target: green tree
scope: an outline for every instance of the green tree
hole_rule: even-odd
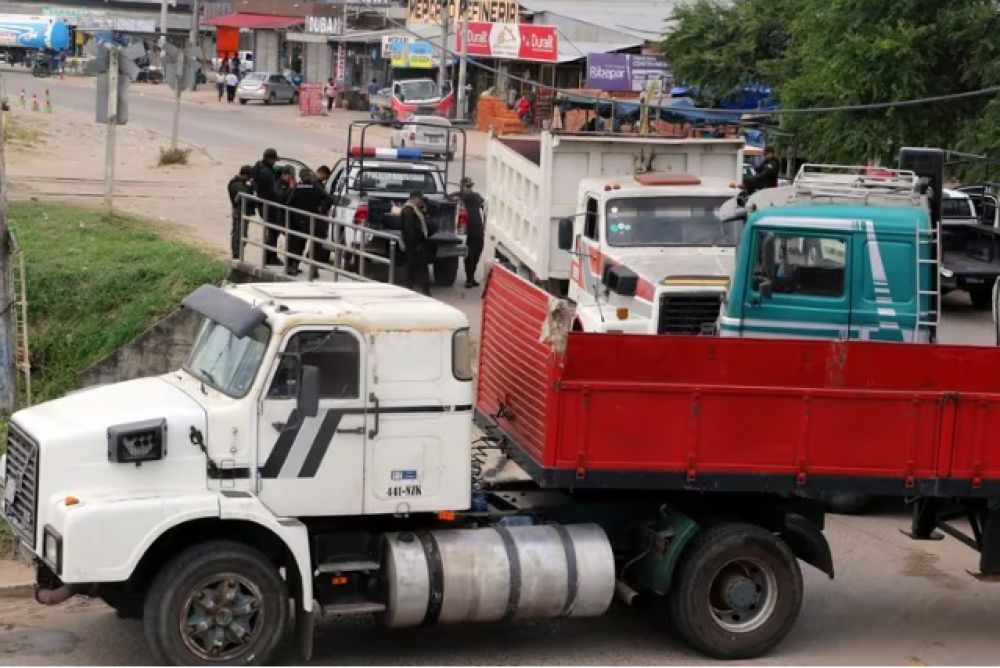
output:
[[[709,100],[717,102],[738,88],[763,82],[773,83],[781,78],[781,72],[788,66],[783,56],[789,40],[788,24],[797,5],[797,0],[744,0],[734,3],[721,3],[715,0],[698,0],[694,3],[678,5],[672,19],[673,26],[660,44],[660,49],[671,64],[676,80],[697,87]]]

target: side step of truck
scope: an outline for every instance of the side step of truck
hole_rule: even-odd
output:
[[[377,571],[381,567],[379,563],[371,560],[345,560],[343,561],[333,561],[320,564],[317,569],[317,574],[344,573],[350,572]]]
[[[381,603],[366,601],[359,602],[332,604],[323,606],[322,610],[325,615],[358,615],[383,612],[386,610],[386,605]]]

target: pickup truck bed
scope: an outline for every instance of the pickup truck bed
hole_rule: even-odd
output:
[[[477,400],[477,417],[500,431],[511,447],[512,456],[542,487],[768,492],[838,493],[855,492],[900,496],[993,497],[1000,495],[1000,450],[990,438],[1000,433],[1000,348],[937,345],[570,333],[542,340],[555,299],[500,266],[491,267],[484,300]]]

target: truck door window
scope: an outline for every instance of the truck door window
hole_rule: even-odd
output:
[[[754,289],[759,290],[762,280],[770,281],[772,294],[789,294],[828,297],[839,297],[843,296],[847,245],[844,239],[829,237],[777,234],[765,232],[757,232],[757,255],[754,268]]]
[[[319,369],[320,381],[320,398],[337,399],[355,398],[359,396],[360,376],[360,345],[358,339],[348,332],[336,331],[311,331],[297,333],[288,341],[275,376],[268,393],[268,398],[291,398],[296,395],[298,379],[296,358],[301,359],[301,366],[314,366]]]
[[[594,199],[588,199],[586,207],[584,233],[584,237],[594,240],[598,240],[598,202]]]

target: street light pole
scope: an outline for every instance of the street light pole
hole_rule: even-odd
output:
[[[450,10],[451,0],[442,0],[441,4],[442,8],[442,21],[441,54],[440,65],[438,75],[438,88],[439,92],[443,92],[446,78],[448,54],[447,44],[450,21]]]
[[[469,36],[469,25],[466,0],[459,0],[460,4],[459,6],[461,14],[460,19],[460,48],[458,82],[457,104],[458,108],[456,116],[456,120],[466,120],[467,116],[467,94],[466,89],[467,67],[466,59],[467,57],[467,44]]]
[[[118,99],[119,61],[120,54],[117,45],[109,45],[108,94],[108,108],[106,132],[105,181],[104,206],[109,215],[113,213],[114,174],[115,169],[116,132],[118,112]]]

